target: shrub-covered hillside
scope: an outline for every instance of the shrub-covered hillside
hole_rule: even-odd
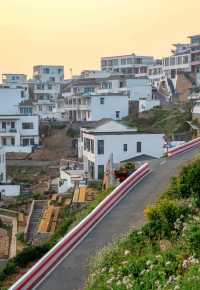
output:
[[[148,223],[139,230],[132,232],[126,237],[117,242],[114,246],[101,252],[92,263],[90,275],[85,290],[124,290],[129,289],[140,290],[154,290],[159,289],[176,290],[180,289],[187,290],[191,289],[196,290],[200,290],[200,158],[183,168],[179,176],[173,179],[169,189],[156,204],[146,209],[145,213],[148,219]]]

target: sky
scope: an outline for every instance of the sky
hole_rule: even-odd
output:
[[[200,19],[199,15],[200,7],[200,0],[94,0],[0,0],[0,73],[27,73],[31,78],[33,65],[41,64],[64,65],[66,77],[69,77],[70,68],[72,68],[73,74],[77,74],[84,69],[100,69],[100,57],[133,53],[140,55],[152,55],[158,58],[169,55],[173,43],[188,41],[187,36],[195,34],[200,34]]]

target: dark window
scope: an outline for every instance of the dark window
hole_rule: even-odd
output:
[[[98,178],[99,180],[103,179],[104,175],[104,165],[98,165]]]
[[[29,146],[29,139],[23,139],[23,146]]]
[[[2,122],[2,129],[4,129],[5,131],[6,127],[6,122]]]
[[[116,111],[116,119],[120,118],[120,111]]]
[[[2,143],[5,147],[7,144],[7,139],[6,138],[2,138]]]
[[[22,129],[33,129],[33,123],[27,122],[26,123],[22,123]]]
[[[11,129],[15,129],[15,122],[12,121],[11,124]]]
[[[91,152],[94,153],[94,140],[91,140]]]
[[[11,145],[14,146],[15,146],[15,138],[13,136],[11,139]]]
[[[142,148],[140,147],[142,147],[142,143],[140,142],[141,141],[137,142],[137,153],[141,153]]]
[[[103,105],[105,101],[105,99],[104,98],[100,98],[100,104]]]
[[[35,144],[34,139],[35,138],[31,138],[30,141],[30,145],[34,145]]]
[[[124,152],[127,152],[128,151],[128,147],[127,144],[124,144],[123,147]]]
[[[104,154],[104,140],[98,140],[98,154]]]

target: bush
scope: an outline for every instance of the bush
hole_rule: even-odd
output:
[[[200,230],[199,226],[195,225],[193,225],[190,229],[187,235],[187,239],[189,243],[189,248],[195,253],[199,255],[200,255]]]
[[[79,136],[79,131],[74,129],[75,128],[70,127],[67,131],[66,135],[67,133],[67,137],[68,136],[72,138],[75,138]]]

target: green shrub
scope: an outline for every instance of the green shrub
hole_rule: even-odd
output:
[[[196,225],[193,225],[189,230],[189,232],[187,234],[187,238],[189,245],[189,247],[192,251],[200,256],[200,227]]]

